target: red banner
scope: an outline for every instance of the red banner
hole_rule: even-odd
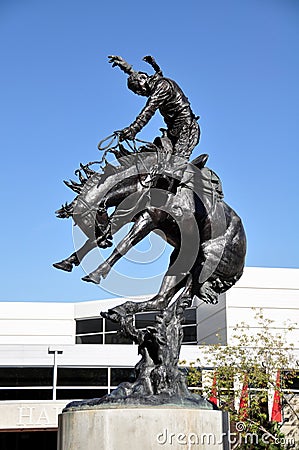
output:
[[[273,405],[272,409],[271,420],[273,422],[282,422],[282,408],[280,390],[280,371],[277,372],[276,385],[274,395]]]

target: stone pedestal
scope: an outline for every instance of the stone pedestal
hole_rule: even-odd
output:
[[[63,412],[59,417],[58,450],[167,450],[186,449],[225,450],[229,449],[228,440],[228,414],[220,411],[169,407],[138,407],[132,408],[114,407]]]

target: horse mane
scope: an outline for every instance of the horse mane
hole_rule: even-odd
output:
[[[138,173],[146,174],[150,174],[153,164],[153,159],[157,161],[159,158],[159,154],[149,147],[145,146],[140,151],[122,156],[116,158],[116,165],[105,160],[105,165],[100,167],[98,171],[91,169],[91,166],[96,163],[99,164],[97,161],[85,164],[80,163],[80,169],[75,170],[75,174],[79,179],[76,181],[65,181],[63,182],[79,196],[85,193],[96,185],[99,186],[111,177],[115,178],[115,185],[125,179],[120,175],[135,165]],[[219,198],[223,198],[222,188],[220,178],[212,170],[205,166],[208,159],[208,154],[202,154],[192,160],[189,167],[195,166],[200,172],[205,184],[205,188],[209,191],[216,191]],[[181,183],[192,189],[192,181],[185,182],[183,178]],[[187,167],[186,173],[190,172]],[[197,172],[192,172],[196,174]]]

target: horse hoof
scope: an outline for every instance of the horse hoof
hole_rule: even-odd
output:
[[[91,282],[95,284],[99,284],[100,283],[100,279],[96,278],[91,274],[90,274],[88,275],[87,275],[83,277],[82,276],[82,280],[87,282]]]
[[[53,267],[64,271],[71,272],[73,268],[73,267],[72,263],[68,262],[64,260],[61,261],[53,264]]]
[[[105,249],[110,247],[114,244],[110,241],[108,240],[105,240],[97,242],[98,247]]]

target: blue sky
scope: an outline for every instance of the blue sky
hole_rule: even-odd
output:
[[[298,267],[298,219],[299,29],[299,5],[297,0],[216,0],[129,2],[102,2],[94,0],[26,0],[2,0],[0,5],[1,99],[0,103],[1,129],[0,142],[2,159],[1,182],[1,238],[2,260],[0,300],[5,301],[79,301],[110,297],[112,293],[81,281],[84,271],[80,268],[69,274],[52,269],[52,263],[65,257],[73,251],[72,224],[55,218],[54,212],[63,202],[72,200],[73,194],[61,181],[72,176],[79,163],[98,159],[97,142],[114,130],[128,126],[146,101],[126,89],[126,76],[116,68],[112,69],[107,62],[107,54],[123,55],[137,70],[150,69],[141,59],[146,54],[154,55],[166,75],[176,80],[190,99],[194,112],[199,115],[202,134],[201,142],[192,154],[209,153],[209,165],[222,179],[226,200],[242,217],[248,237],[247,266]],[[165,249],[160,261],[155,261],[154,267],[133,265],[140,277],[153,270],[160,275],[166,267],[169,250]],[[150,140],[156,135],[162,121],[158,114],[139,136]],[[151,284],[129,283],[130,295],[139,294],[143,289],[156,292],[159,282],[155,279]],[[131,272],[125,260],[117,269]],[[147,251],[147,244],[139,251]]]

